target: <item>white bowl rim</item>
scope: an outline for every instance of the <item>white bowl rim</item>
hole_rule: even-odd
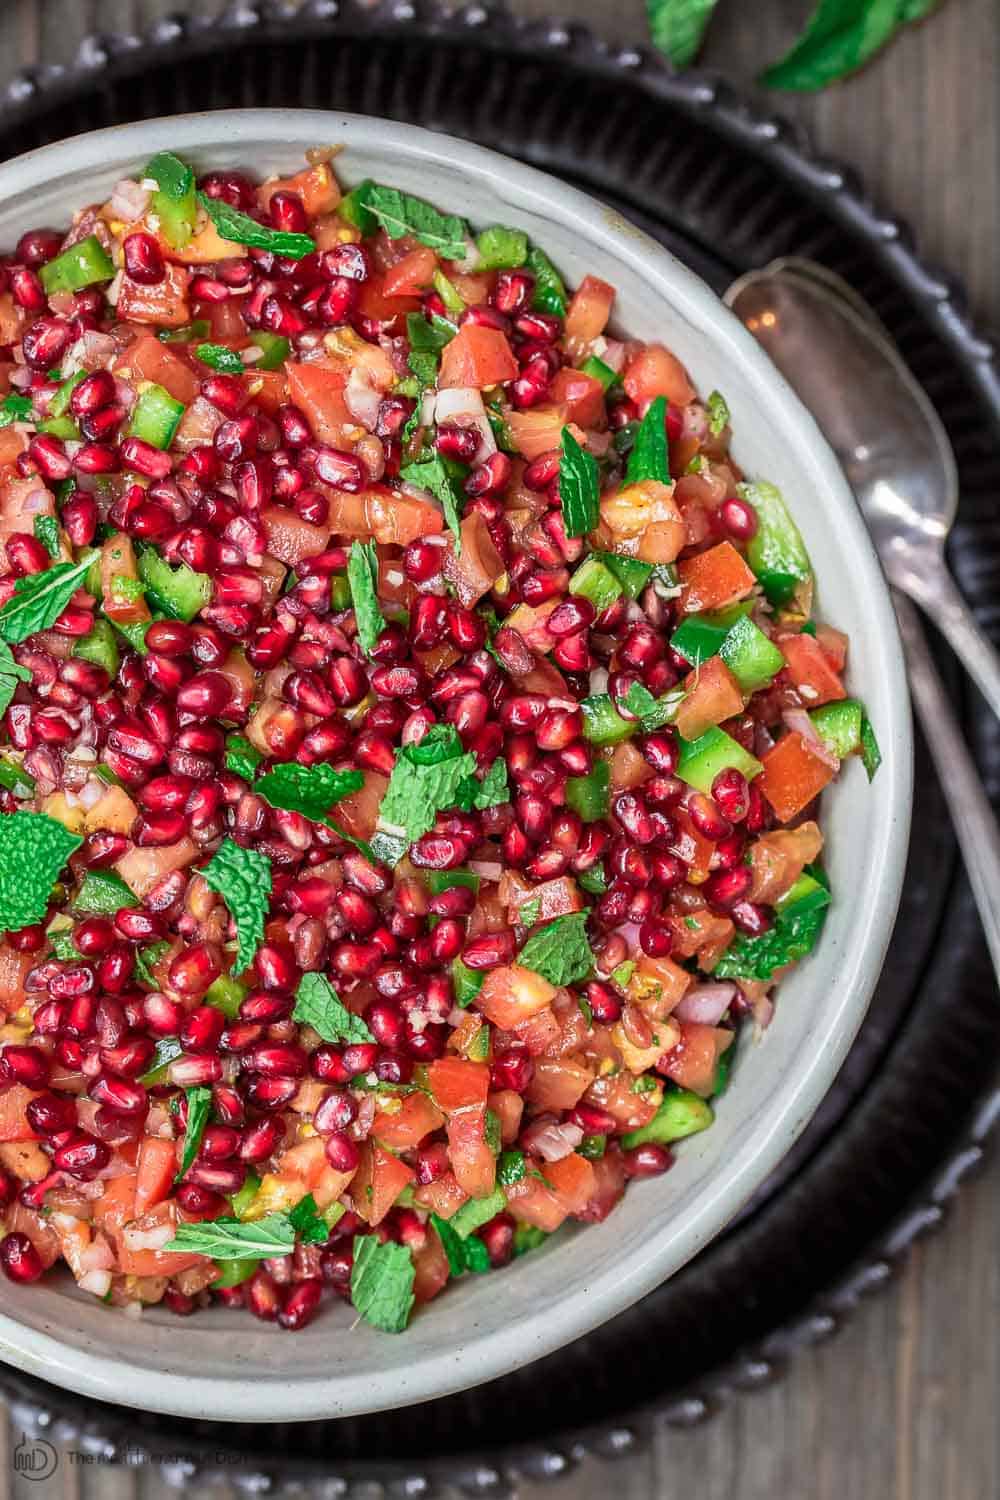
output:
[[[718,1234],[789,1149],[830,1087],[862,1020],[891,936],[905,868],[912,783],[912,741],[908,690],[894,612],[869,535],[838,464],[814,420],[750,334],[697,276],[647,235],[583,192],[487,148],[398,122],[333,110],[243,109],[160,117],[67,138],[0,165],[0,202],[26,190],[39,171],[46,182],[95,169],[126,154],[139,160],[166,146],[181,153],[252,140],[297,151],[303,141],[377,144],[401,153],[410,161],[456,169],[483,181],[508,208],[547,213],[603,242],[608,253],[655,278],[665,300],[769,390],[768,405],[785,437],[797,444],[816,476],[817,490],[839,501],[838,521],[847,531],[875,625],[876,667],[889,688],[890,721],[882,730],[885,755],[877,794],[886,811],[873,818],[865,854],[867,869],[881,872],[839,974],[839,1003],[829,1006],[816,1033],[812,1065],[784,1084],[765,1125],[716,1166],[695,1209],[679,1233],[669,1269],[650,1238],[588,1285],[586,1298],[568,1296],[533,1319],[471,1335],[467,1341],[384,1373],[384,1389],[374,1391],[369,1379],[350,1375],[303,1380],[277,1368],[273,1378],[249,1380],[158,1371],[151,1384],[148,1368],[91,1349],[79,1350],[0,1313],[0,1356],[20,1369],[92,1397],[129,1406],[141,1388],[147,1408],[181,1416],[236,1421],[293,1421],[356,1414],[428,1400],[503,1375],[580,1337],[644,1296]]]

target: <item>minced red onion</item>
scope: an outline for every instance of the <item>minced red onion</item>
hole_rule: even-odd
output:
[[[675,1018],[682,1021],[716,1026],[736,997],[737,987],[733,982],[717,982],[695,986],[687,992],[672,1013]]]
[[[96,1236],[80,1256],[80,1267],[85,1271],[111,1271],[115,1265],[115,1257],[108,1242],[100,1236]]]
[[[694,401],[682,408],[683,426],[683,436],[696,439],[700,442],[708,435],[709,427],[707,410],[701,402]]]
[[[521,1143],[525,1150],[536,1153],[548,1162],[556,1162],[571,1154],[583,1139],[584,1132],[581,1127],[568,1123],[562,1124],[544,1123],[537,1126],[529,1126],[522,1134]]]
[[[122,1236],[125,1246],[130,1250],[161,1250],[173,1237],[175,1232],[174,1227],[170,1222],[156,1224],[147,1228],[140,1228],[138,1223],[124,1226]]]
[[[382,400],[381,394],[366,380],[356,365],[351,370],[348,380],[344,388],[344,403],[354,419],[371,431],[377,426],[379,408]]]
[[[99,1297],[106,1296],[111,1287],[112,1277],[110,1270],[106,1269],[95,1269],[87,1272],[79,1278],[78,1284],[81,1290],[87,1291]]]
[[[813,723],[805,709],[790,708],[783,711],[782,720],[789,729],[800,734],[812,753],[835,771],[839,769],[840,762],[838,757],[824,744],[817,732]]]
[[[485,860],[469,860],[468,868],[487,882],[498,883],[503,872],[501,863]]]
[[[150,192],[136,181],[125,178],[116,183],[109,204],[112,215],[131,223],[141,218],[149,205]]]

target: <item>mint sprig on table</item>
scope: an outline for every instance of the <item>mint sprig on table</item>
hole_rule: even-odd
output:
[[[208,886],[222,897],[236,925],[238,943],[234,971],[241,974],[251,964],[262,941],[272,887],[272,875],[270,861],[255,850],[242,847],[227,837],[222,842],[209,863],[201,872]]]
[[[363,1018],[353,1013],[344,1005],[327,979],[318,972],[304,973],[296,992],[296,1003],[291,1017],[296,1023],[310,1026],[327,1043],[363,1044],[373,1042],[374,1038]]]
[[[19,811],[0,817],[0,932],[15,931],[44,919],[52,889],[68,859],[82,845],[82,838],[69,832],[62,823],[42,813]]]
[[[925,19],[940,0],[819,0],[803,32],[785,56],[764,72],[760,80],[765,87],[791,91],[815,91],[848,76],[864,65],[906,25]],[[719,0],[646,0],[652,41],[678,69],[688,66],[695,59]]]

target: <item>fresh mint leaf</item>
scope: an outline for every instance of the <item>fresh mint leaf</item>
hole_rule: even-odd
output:
[[[786,55],[763,74],[761,81],[765,87],[793,91],[815,91],[847,76],[862,66],[887,43],[904,21],[901,11],[901,0],[819,0],[804,32]]]
[[[709,422],[709,429],[712,436],[719,436],[730,421],[730,412],[726,400],[718,390],[713,390],[707,399],[706,406]]]
[[[493,762],[480,782],[474,797],[474,806],[481,811],[510,801],[507,765],[505,758],[500,754]]]
[[[626,485],[633,485],[649,480],[665,484],[670,484],[668,443],[666,433],[666,399],[660,395],[651,403],[639,426],[634,444],[629,455],[626,472]]]
[[[50,930],[48,934],[53,956],[57,959],[64,962],[76,962],[82,957],[73,942],[73,926],[59,928],[54,931]]]
[[[15,393],[9,393],[0,404],[0,430],[19,421],[29,421],[32,416],[32,402],[29,397]]]
[[[247,367],[237,352],[223,345],[207,342],[198,344],[194,352],[199,360],[218,372],[239,375],[246,373]]]
[[[303,1244],[325,1244],[329,1237],[330,1231],[329,1227],[320,1214],[312,1193],[307,1193],[288,1213],[289,1222]]]
[[[203,1085],[186,1088],[187,1118],[185,1134],[179,1170],[174,1180],[178,1182],[183,1178],[194,1161],[200,1148],[202,1138],[211,1113],[213,1098],[212,1087]]]
[[[194,184],[193,170],[173,153],[165,151],[156,154],[148,163],[142,176],[154,180],[160,192],[173,201],[182,201],[190,192]]]
[[[359,1315],[372,1325],[387,1332],[397,1333],[405,1330],[414,1302],[413,1290],[415,1271],[409,1249],[391,1240],[383,1244],[373,1235],[357,1236],[353,1242],[354,1256],[351,1278],[351,1300]]]
[[[226,769],[248,781],[252,782],[257,769],[264,757],[248,739],[238,734],[232,734],[227,737],[225,759]]]
[[[300,259],[316,250],[316,243],[309,235],[275,230],[242,213],[220,199],[211,198],[199,191],[198,198],[221,238],[239,244],[272,252],[277,255],[294,259]]]
[[[20,665],[14,658],[7,641],[0,640],[0,716],[4,713],[12,700],[19,682],[28,683],[33,679],[30,670]]]
[[[647,10],[652,40],[655,46],[666,55],[676,68],[683,68],[689,65],[697,55],[718,0],[647,0]]]
[[[451,1277],[459,1277],[467,1271],[482,1273],[491,1270],[489,1254],[483,1241],[472,1235],[463,1239],[451,1226],[450,1222],[432,1213],[429,1219],[441,1242],[448,1260]]]
[[[412,843],[433,827],[438,811],[454,806],[468,780],[474,776],[477,760],[472,753],[464,751],[458,733],[453,727],[434,725],[419,744],[400,747],[396,753],[396,763],[380,809],[380,823],[389,833],[400,829]]]
[[[36,515],[33,525],[34,535],[45,547],[50,557],[54,560],[60,556],[59,532],[58,522],[54,516],[44,515]]]
[[[57,563],[43,572],[29,575],[17,580],[14,594],[0,610],[0,638],[10,644],[17,644],[38,631],[49,629],[63,612],[82,583],[91,565],[91,559],[87,558],[74,563]]]
[[[152,972],[170,946],[167,940],[159,940],[141,948],[136,952],[134,973],[139,982],[152,988],[156,988],[156,980]]]
[[[860,756],[869,782],[871,782],[882,762],[882,756],[875,732],[865,712],[862,718],[860,735],[861,745]]]
[[[502,1151],[497,1163],[497,1181],[503,1187],[508,1187],[523,1179],[527,1171],[524,1152],[514,1149]]]
[[[68,859],[82,845],[83,839],[69,832],[62,823],[42,813],[19,811],[0,817],[0,932],[15,931],[44,919],[53,887]]]
[[[283,1211],[270,1214],[256,1221],[248,1222],[229,1217],[177,1225],[174,1238],[162,1247],[164,1251],[203,1255],[213,1259],[236,1260],[272,1258],[290,1254],[295,1250],[296,1234],[289,1214]]]
[[[263,797],[272,806],[283,810],[299,812],[312,821],[335,826],[327,814],[333,805],[364,786],[364,777],[360,771],[338,771],[326,763],[306,766],[291,762],[283,762],[274,766],[254,783],[254,792]]]
[[[265,918],[268,910],[272,886],[271,862],[255,850],[242,847],[227,837],[222,842],[209,863],[201,872],[208,886],[222,897],[236,925],[238,945],[234,973],[242,973],[250,966],[263,939]]]
[[[541,915],[541,897],[536,897],[522,904],[517,911],[517,921],[526,928],[531,928],[537,924]]]
[[[362,1017],[354,1014],[343,1004],[327,979],[318,972],[306,972],[298,985],[292,1018],[296,1023],[310,1026],[327,1043],[363,1044],[372,1042],[374,1038]]]
[[[778,909],[772,929],[758,937],[737,936],[716,962],[712,978],[725,979],[769,980],[777,970],[802,958],[812,951],[823,927],[829,894],[824,902],[821,896],[799,906],[793,904],[784,910]]]
[[[594,957],[587,935],[588,910],[560,916],[532,934],[527,940],[514,962],[537,973],[557,987],[573,984],[587,977],[594,968]]]
[[[443,215],[430,204],[420,198],[407,194],[396,188],[373,183],[367,194],[365,206],[393,240],[410,234],[423,244],[435,250],[444,259],[463,260],[467,253],[468,228],[464,220],[454,215]]]
[[[597,461],[579,444],[567,426],[562,433],[562,449],[559,471],[559,489],[564,527],[567,536],[573,538],[587,535],[595,529],[599,519],[600,482]]]
[[[532,302],[533,309],[556,317],[565,317],[568,304],[568,296],[563,280],[548,256],[538,247],[532,246],[526,256],[525,265],[535,278]]]
[[[378,583],[379,575],[377,551],[374,542],[365,543],[355,540],[351,546],[347,568],[347,574],[356,620],[359,640],[365,654],[369,656],[386,624],[378,599]]]
[[[435,453],[434,457],[427,461],[408,464],[400,469],[400,477],[407,483],[431,492],[441,503],[447,523],[455,540],[455,552],[458,556],[461,551],[461,535],[460,531],[462,498],[449,474],[441,454]]]

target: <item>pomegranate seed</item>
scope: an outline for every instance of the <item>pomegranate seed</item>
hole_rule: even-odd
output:
[[[491,1067],[491,1087],[496,1090],[511,1090],[518,1093],[523,1093],[534,1075],[534,1062],[527,1050],[521,1043],[497,1056]]]
[[[727,768],[719,773],[715,778],[712,785],[712,798],[723,816],[730,824],[741,823],[747,816],[750,805],[749,786],[743,774],[734,768]]]
[[[500,313],[512,318],[522,312],[528,305],[534,291],[535,279],[530,273],[517,270],[501,270],[498,274],[495,288],[491,298],[492,303]]]
[[[36,434],[30,441],[27,452],[29,457],[43,478],[55,482],[60,482],[70,477],[73,467],[60,442],[49,434]]]
[[[274,1152],[284,1137],[284,1125],[276,1116],[266,1116],[249,1127],[243,1136],[239,1149],[240,1159],[248,1163],[256,1163],[268,1159]]]
[[[494,933],[486,933],[472,939],[466,946],[462,954],[462,959],[467,967],[476,970],[490,968],[510,963],[513,959],[517,947],[515,934],[509,929]]]
[[[357,1167],[360,1157],[358,1146],[344,1131],[336,1131],[325,1138],[324,1147],[327,1160],[336,1171],[351,1172]]]
[[[6,1234],[0,1242],[0,1265],[9,1280],[16,1283],[25,1284],[35,1281],[42,1275],[44,1268],[40,1257],[31,1239],[24,1232],[17,1231]]]
[[[161,283],[166,276],[166,267],[163,255],[158,243],[152,235],[138,230],[125,237],[122,246],[125,272],[130,279],[142,285],[155,285]]]
[[[35,1089],[43,1089],[49,1080],[50,1064],[48,1055],[38,1047],[8,1044],[0,1055],[0,1074],[4,1081]]]
[[[462,463],[471,463],[480,445],[481,439],[478,429],[451,425],[438,426],[435,442],[437,451]]]
[[[630,1178],[642,1178],[662,1175],[673,1165],[673,1155],[664,1147],[655,1143],[647,1143],[622,1153],[622,1159],[626,1175]]]
[[[728,913],[735,926],[741,931],[752,937],[760,936],[767,932],[772,925],[772,919],[763,906],[743,899],[731,906]]]
[[[718,515],[722,527],[735,539],[745,543],[755,537],[758,527],[758,519],[757,512],[751,504],[741,499],[731,498],[725,500],[719,508]]]
[[[229,1205],[225,1197],[198,1183],[186,1180],[176,1189],[175,1198],[187,1217],[197,1221],[213,1219],[227,1212]]]
[[[48,568],[51,560],[47,550],[40,540],[28,533],[15,533],[6,541],[5,550],[11,571],[18,577],[22,577],[43,572]]]
[[[493,493],[503,490],[509,482],[512,471],[511,459],[505,454],[498,451],[473,469],[465,482],[465,493],[474,497]]]
[[[111,1150],[107,1144],[82,1132],[75,1132],[69,1140],[54,1151],[52,1160],[56,1168],[81,1181],[90,1181],[107,1165],[111,1157]]]
[[[714,842],[726,837],[732,832],[732,827],[712,798],[697,792],[688,799],[687,810],[693,824],[702,836]]]
[[[213,944],[201,943],[188,948],[171,962],[168,974],[169,987],[181,994],[199,996],[203,994],[222,971],[220,956]]]
[[[283,1306],[284,1300],[283,1291],[265,1271],[258,1270],[246,1284],[246,1305],[254,1316],[263,1321],[276,1322]]]
[[[99,1075],[90,1086],[90,1097],[116,1115],[145,1115],[148,1102],[145,1088],[138,1084],[106,1075]]]
[[[310,1277],[295,1285],[285,1300],[284,1304],[278,1314],[278,1321],[281,1327],[290,1331],[297,1331],[306,1326],[316,1313],[322,1296],[322,1281],[317,1277]]]
[[[45,1091],[38,1094],[28,1102],[25,1111],[26,1120],[30,1127],[40,1135],[51,1136],[75,1130],[77,1123],[76,1103],[74,1097],[67,1094]]]

